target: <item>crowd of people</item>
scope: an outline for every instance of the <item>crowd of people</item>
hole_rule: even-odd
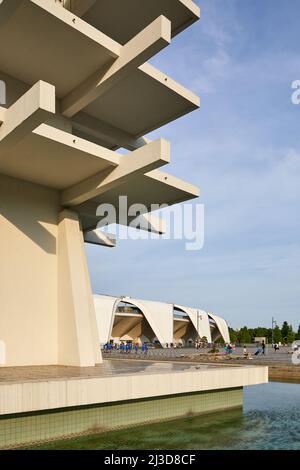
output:
[[[265,356],[266,352],[266,345],[265,341],[260,342],[262,343],[256,345],[256,350],[254,354],[256,356],[262,355]],[[247,347],[248,346],[244,345],[243,350],[243,356],[246,358],[251,358],[251,354],[248,352]],[[272,345],[272,349],[273,347],[275,353],[280,350],[280,347],[278,343],[273,343]]]
[[[155,347],[147,342],[122,341],[118,343],[113,341],[111,341],[106,343],[103,347],[104,352],[108,354],[112,354],[112,351],[117,351],[122,354],[129,354],[133,353],[146,355],[148,353],[149,347]],[[257,343],[255,353],[254,351],[254,356],[260,356],[258,355],[266,356],[266,345],[265,341],[260,342],[262,343]],[[231,355],[236,349],[236,344],[229,343],[223,346],[223,348],[225,355]],[[243,357],[246,359],[252,359],[251,353],[245,344],[243,347]],[[275,353],[280,350],[280,345],[277,343],[273,343],[272,347]],[[165,349],[173,349],[179,346],[171,343],[165,345]],[[218,349],[221,345],[214,344],[212,349]],[[199,347],[199,343],[196,343],[194,347],[198,349]],[[211,346],[211,345],[206,344],[206,347]]]
[[[127,341],[125,342],[118,343],[110,342],[106,343],[103,348],[104,352],[108,354],[109,354],[113,351],[118,351],[122,354],[130,354],[133,352],[136,354],[142,353],[143,354],[147,354],[149,348],[147,343],[134,343]]]
[[[262,342],[256,345],[256,349],[254,355],[256,356],[261,355],[265,356],[266,352],[266,345],[265,341],[262,341]],[[233,353],[233,352],[236,348],[234,344],[229,343],[225,345],[224,349],[225,353],[229,355]],[[246,345],[244,345],[243,348],[243,357],[247,359],[252,359],[251,354],[248,350]],[[274,344],[273,346],[275,351],[275,352],[280,349],[279,348],[278,344]]]

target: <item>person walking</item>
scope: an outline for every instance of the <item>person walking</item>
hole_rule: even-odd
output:
[[[262,347],[262,354],[265,355],[265,351],[266,345],[264,340],[263,340],[261,345]]]
[[[113,347],[113,345],[110,341],[110,343],[108,343],[108,351],[109,355],[111,355]]]
[[[254,355],[257,356],[262,352],[261,347],[260,349],[259,345],[257,345],[256,351]]]

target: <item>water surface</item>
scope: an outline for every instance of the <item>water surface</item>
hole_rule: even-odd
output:
[[[279,449],[300,450],[300,384],[294,384],[274,382],[271,383],[245,388],[244,411],[236,410],[203,416],[191,417],[164,423],[135,427],[131,429],[119,430],[64,442],[57,442],[38,448],[47,449],[102,449],[117,450],[137,449],[165,450],[238,449],[268,450]]]

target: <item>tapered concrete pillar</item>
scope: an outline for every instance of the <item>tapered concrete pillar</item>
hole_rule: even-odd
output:
[[[59,219],[58,236],[58,364],[84,367],[93,366],[97,363],[102,362],[100,347],[100,342],[98,336],[96,319],[85,254],[83,236],[77,214],[67,210],[60,213]]]

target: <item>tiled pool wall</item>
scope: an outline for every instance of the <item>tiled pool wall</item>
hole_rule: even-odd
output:
[[[71,437],[84,434],[93,434],[119,428],[140,424],[150,423],[178,418],[195,414],[208,413],[243,406],[243,388],[235,388],[233,389],[217,390],[151,398],[86,406],[12,415],[0,416],[0,449],[4,449]]]

